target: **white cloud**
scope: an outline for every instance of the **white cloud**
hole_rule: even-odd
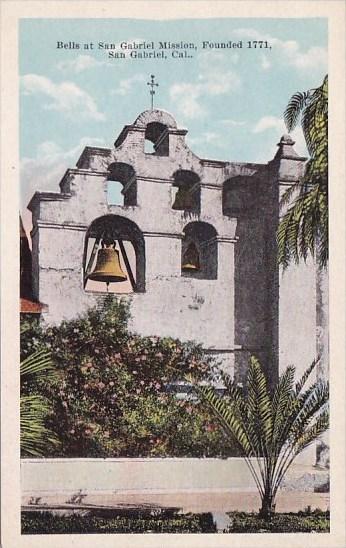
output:
[[[47,110],[54,110],[61,112],[70,117],[81,117],[85,119],[91,119],[101,121],[105,119],[104,114],[99,111],[93,98],[85,91],[76,85],[74,82],[66,81],[56,84],[47,77],[35,74],[28,74],[21,77],[22,86],[24,94],[29,95],[41,94],[51,100],[42,107]]]
[[[198,57],[200,71],[197,83],[187,82],[181,82],[173,84],[170,89],[170,98],[175,104],[175,108],[185,117],[191,119],[205,116],[208,112],[204,102],[206,98],[211,96],[215,97],[227,94],[239,89],[241,81],[238,75],[233,71],[224,69],[223,61],[224,57],[224,53],[214,52],[205,52]]]
[[[292,64],[298,68],[303,70],[308,69],[312,69],[316,67],[327,66],[328,59],[327,58],[327,52],[324,48],[320,47],[312,47],[304,53],[300,53],[292,60]]]
[[[206,113],[206,109],[201,105],[199,100],[202,94],[202,84],[183,83],[177,83],[172,85],[170,89],[170,97],[176,104],[177,109],[185,118],[196,118],[204,116]]]
[[[208,144],[212,143],[216,144],[220,146],[222,145],[221,138],[219,134],[211,131],[208,131],[201,133],[199,137],[193,138],[188,137],[187,139],[190,144],[193,145],[204,143],[204,144]]]
[[[57,64],[57,68],[63,71],[70,70],[76,73],[79,73],[97,66],[104,65],[108,64],[104,61],[100,61],[93,57],[89,55],[79,55],[74,59],[62,61]]]
[[[221,124],[227,127],[238,127],[243,126],[247,123],[244,121],[239,121],[231,119],[224,119],[219,121]]]
[[[120,81],[117,88],[112,90],[111,93],[112,94],[124,96],[131,92],[135,86],[136,84],[144,82],[147,78],[142,74],[138,74],[129,78],[121,80]]]
[[[252,129],[252,133],[256,134],[260,133],[264,133],[268,131],[275,131],[279,141],[282,135],[287,134],[287,129],[283,120],[284,119],[269,115],[263,117],[259,119]],[[308,155],[304,136],[302,130],[299,125],[295,130],[290,133],[290,135],[295,143],[294,148],[297,153],[306,156]],[[264,156],[267,158],[271,156],[266,152]],[[270,141],[273,142],[272,136]],[[255,160],[258,161],[263,161],[261,160]]]
[[[271,63],[269,61],[267,56],[263,54],[262,53],[261,60],[261,67],[263,70],[267,70],[271,67]]]
[[[74,146],[67,150],[63,150],[57,143],[50,141],[42,142],[37,148],[35,157],[27,157],[23,158],[20,165],[21,177],[21,208],[23,212],[23,221],[28,233],[31,223],[31,216],[26,208],[35,191],[51,191],[60,192],[59,183],[63,176],[67,168],[74,167],[85,146],[104,146],[104,141],[99,138],[94,138],[84,137]]]
[[[271,55],[277,52],[280,54],[280,60],[283,61],[289,65],[301,70],[309,69],[311,70],[325,68],[327,67],[327,50],[322,47],[311,47],[305,51],[302,51],[299,43],[295,40],[287,40],[285,41],[272,36],[259,33],[256,29],[246,28],[241,28],[236,30],[232,33],[239,38],[248,38],[251,40],[266,40],[272,46],[272,50],[269,53],[268,50],[262,50]],[[261,67],[265,69],[269,68],[267,62],[262,59]]]
[[[274,116],[264,116],[258,121],[253,129],[253,133],[260,133],[269,129],[275,129],[280,132],[280,131],[284,129],[284,124],[283,120]]]

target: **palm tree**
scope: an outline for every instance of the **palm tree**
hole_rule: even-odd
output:
[[[37,384],[44,380],[55,378],[56,373],[49,354],[43,350],[38,350],[22,361],[20,365],[21,385],[20,412],[20,433],[21,453],[23,457],[36,456],[40,457],[47,454],[47,450],[51,447],[56,447],[59,443],[57,437],[46,425],[47,418],[51,412],[51,408],[49,400],[43,396],[36,393],[37,389]]]
[[[308,446],[328,428],[329,418],[328,404],[329,396],[328,384],[321,381],[316,381],[303,391],[303,389],[316,365],[314,361],[298,382],[294,384],[295,367],[289,366],[281,376],[272,395],[269,391],[266,378],[257,359],[252,356],[247,376],[245,392],[233,381],[225,375],[226,393],[222,396],[217,395],[211,386],[200,386],[194,383],[197,392],[207,404],[218,419],[225,430],[236,442],[251,472],[262,501],[260,515],[268,520],[275,511],[275,497],[282,481],[293,460]]]
[[[285,268],[293,259],[297,264],[301,258],[305,260],[310,252],[316,259],[320,267],[326,267],[328,260],[328,76],[326,76],[321,86],[303,93],[299,92],[291,97],[284,114],[284,119],[289,132],[296,128],[300,115],[303,132],[311,159],[307,163],[305,174],[301,180],[288,189],[282,198],[281,204],[283,208],[290,204],[279,225],[277,235],[279,263]]]

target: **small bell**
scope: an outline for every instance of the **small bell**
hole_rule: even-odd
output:
[[[186,250],[183,255],[183,259],[182,270],[185,272],[195,272],[200,270],[200,267],[199,254],[196,246],[192,241],[188,246]]]
[[[181,186],[182,187],[179,187],[175,197],[175,200],[173,204],[172,209],[177,210],[184,210],[193,209],[194,205],[193,197],[190,191],[185,187]]]
[[[122,282],[128,279],[123,271],[120,264],[119,251],[115,248],[115,244],[114,240],[107,239],[103,239],[101,244],[103,249],[98,250],[96,264],[92,273],[88,275],[87,279],[106,283],[108,288],[109,283],[114,282]]]

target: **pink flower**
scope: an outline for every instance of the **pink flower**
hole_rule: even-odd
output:
[[[99,382],[97,386],[101,389],[105,388],[105,384],[103,382]]]
[[[109,386],[114,386],[114,382],[112,381],[110,381],[109,384]]]
[[[88,389],[89,387],[89,385],[88,384],[84,384],[83,387],[84,389]]]
[[[163,356],[164,355],[160,352],[159,352],[155,354],[155,357],[162,358]]]
[[[155,384],[155,388],[158,389],[161,387],[161,384],[157,382]]]
[[[142,379],[140,382],[141,385],[144,385],[145,383]]]

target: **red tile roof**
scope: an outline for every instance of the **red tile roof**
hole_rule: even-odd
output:
[[[21,298],[20,301],[20,312],[23,313],[40,314],[45,307],[46,306],[38,302],[35,302],[25,298]]]

